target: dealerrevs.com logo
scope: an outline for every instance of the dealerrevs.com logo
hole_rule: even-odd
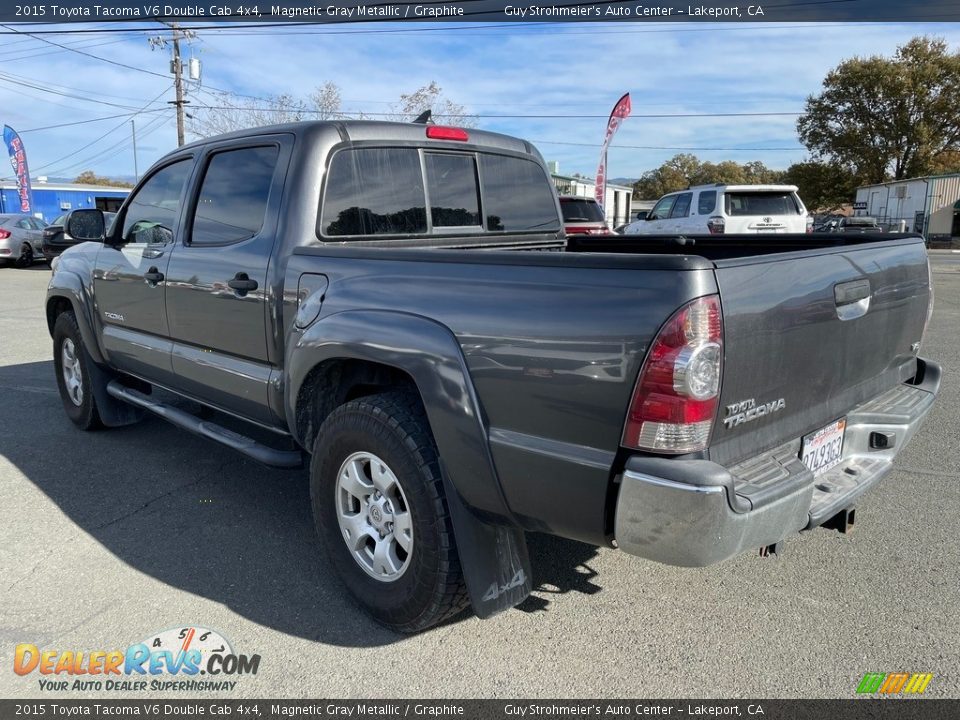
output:
[[[25,677],[36,676],[41,691],[232,691],[238,683],[237,676],[257,674],[261,658],[258,654],[248,655],[235,653],[232,644],[218,632],[196,626],[185,626],[155,633],[123,650],[108,650],[42,649],[31,643],[17,644],[14,655],[14,673]]]

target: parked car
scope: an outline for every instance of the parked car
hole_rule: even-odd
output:
[[[606,223],[603,210],[595,199],[578,196],[560,196],[559,200],[564,223],[564,230],[567,235],[608,235],[612,233]]]
[[[878,224],[876,218],[864,216],[842,217],[832,231],[842,233],[878,233],[883,232],[883,228]]]
[[[48,264],[65,250],[81,241],[74,239],[65,229],[69,223],[69,219],[74,211],[70,211],[60,216],[43,229],[42,248],[42,255]],[[104,220],[108,228],[116,217],[116,213],[104,212]]]
[[[797,193],[797,187],[789,185],[725,185],[719,184],[692,187],[684,191],[667,194],[660,199],[644,220],[635,221],[626,228],[623,234],[667,234],[676,233],[688,235],[714,234],[771,233],[803,233],[812,231],[812,220]]]
[[[41,257],[42,233],[44,225],[42,221],[27,214],[0,214],[0,264],[12,263],[19,267],[29,267],[37,257]]]
[[[152,167],[128,197],[109,232],[99,210],[75,210],[66,229],[82,243],[64,251],[49,282],[45,314],[52,339],[55,377],[65,413],[79,429],[124,425],[149,412],[270,466],[309,466],[311,507],[323,547],[348,590],[379,621],[402,632],[429,628],[470,605],[483,618],[521,602],[532,589],[525,531],[554,534],[674,565],[703,566],[749,550],[777,548],[791,533],[824,525],[848,529],[856,500],[886,474],[929,412],[939,389],[940,367],[918,355],[933,301],[924,241],[917,236],[811,236],[712,235],[683,246],[673,236],[564,236],[559,204],[543,159],[527,141],[488,132],[431,125],[344,121],[292,123],[211,137],[176,149]],[[197,417],[155,386],[223,413]]]

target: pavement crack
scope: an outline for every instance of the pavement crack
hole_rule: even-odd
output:
[[[897,469],[903,472],[951,479],[960,478],[960,473],[953,473],[935,470],[931,470],[905,467],[901,467]]]
[[[176,486],[167,491],[148,500],[135,509],[101,524],[93,528],[94,531],[102,530],[124,521],[142,512],[159,501],[188,488],[196,486],[223,474],[225,468],[229,465],[238,462],[238,458],[221,462],[216,469],[201,476],[193,481]]]
[[[30,569],[30,570],[23,574],[8,587],[7,587],[5,592],[9,593],[11,591],[24,580],[33,575],[36,571],[50,556],[53,552],[53,550],[48,550]]]

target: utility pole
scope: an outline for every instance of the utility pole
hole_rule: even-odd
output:
[[[177,133],[178,146],[182,146],[185,142],[184,121],[184,107],[182,69],[179,40],[180,36],[179,28],[176,22],[171,23],[172,32],[173,62],[175,94],[176,99],[174,103],[176,107]]]
[[[132,117],[130,121],[131,125],[133,146],[133,155],[135,175],[135,182],[139,182],[138,162],[137,155],[136,138],[135,121]]]
[[[184,99],[184,81],[180,47],[180,39],[192,40],[195,36],[192,30],[182,31],[176,21],[163,24],[170,26],[171,34],[170,40],[172,47],[171,71],[174,77],[175,100],[167,102],[174,105],[176,109],[178,147],[185,144],[184,106],[190,102]],[[150,48],[165,48],[168,41],[163,35],[149,39]],[[199,80],[199,63],[191,57],[191,80]]]

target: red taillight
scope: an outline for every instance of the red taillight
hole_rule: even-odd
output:
[[[426,128],[426,137],[432,139],[443,140],[468,141],[469,137],[466,131],[460,128],[450,127],[446,126],[428,125]]]
[[[0,230],[0,239],[7,239],[11,236],[11,232],[7,230],[1,229]]]
[[[623,445],[637,449],[676,454],[699,451],[707,447],[717,410],[722,372],[723,338],[720,301],[717,294],[696,299],[682,308],[661,328],[647,356],[636,385],[623,434]]]
[[[813,234],[813,218],[808,216],[806,219],[806,234]]]
[[[590,226],[565,226],[565,232],[569,235],[577,234],[596,235],[611,235],[609,228],[603,227],[599,228]]]
[[[707,225],[710,234],[724,234],[725,230],[725,221],[723,217],[716,216],[709,218]]]

